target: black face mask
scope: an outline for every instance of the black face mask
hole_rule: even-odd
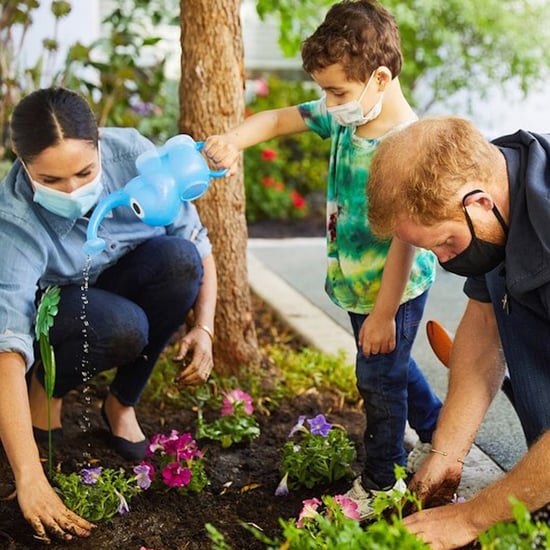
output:
[[[487,273],[495,268],[504,260],[505,254],[505,246],[492,243],[476,238],[475,231],[471,219],[464,204],[467,197],[482,190],[477,189],[466,194],[462,200],[465,215],[472,238],[470,243],[465,250],[453,258],[445,262],[440,262],[441,267],[447,271],[454,273],[461,276],[478,276]],[[506,234],[508,233],[508,227],[495,204],[492,211]]]

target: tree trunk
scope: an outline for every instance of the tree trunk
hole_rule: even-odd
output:
[[[239,14],[240,0],[181,0],[181,40],[182,54],[180,92],[180,131],[199,141],[210,135],[223,132],[240,122],[244,115],[244,82],[243,45]],[[218,272],[218,299],[215,328],[216,339],[214,350],[216,370],[224,374],[238,374],[239,368],[245,366],[258,366],[260,358],[252,312],[246,262],[247,230],[245,215],[245,202],[242,169],[236,176],[212,179],[208,192],[197,203],[202,221],[209,230]]]

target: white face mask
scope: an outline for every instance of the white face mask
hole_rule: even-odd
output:
[[[379,100],[377,102],[368,113],[364,114],[361,102],[367,89],[370,84],[375,73],[373,72],[370,77],[359,98],[343,104],[327,108],[327,112],[333,116],[337,123],[342,126],[353,127],[361,126],[377,118],[381,114],[382,106],[383,92],[381,92]]]
[[[72,192],[69,193],[57,190],[31,179],[34,189],[34,201],[42,206],[49,211],[65,218],[74,219],[83,216],[96,204],[103,189],[101,179],[102,175],[101,164],[101,154],[98,149],[99,161],[99,172],[93,180]]]

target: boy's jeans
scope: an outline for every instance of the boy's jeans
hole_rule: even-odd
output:
[[[423,442],[430,442],[438,419],[441,402],[435,394],[411,355],[411,350],[422,316],[428,293],[427,290],[424,294],[400,306],[395,318],[396,326],[396,347],[392,353],[372,355],[368,358],[364,356],[358,343],[356,366],[357,387],[364,400],[366,416],[366,428],[364,439],[366,458],[363,471],[363,478],[375,483],[380,488],[391,486],[395,483],[394,464],[405,465],[407,455],[403,445],[405,428],[407,420]],[[355,337],[357,343],[360,328],[367,316],[353,313],[349,313]]]
[[[84,320],[82,317],[82,289],[76,285],[62,286],[59,310],[50,333],[50,340],[55,352],[57,370],[54,397],[61,397],[99,372],[118,367],[109,391],[124,405],[133,406],[137,403],[158,358],[172,336],[185,320],[197,297],[203,274],[202,262],[194,243],[174,236],[161,236],[145,242],[102,273],[94,286],[88,289]],[[37,371],[38,379],[43,383],[43,369],[41,363]],[[89,350],[84,352],[85,339]]]

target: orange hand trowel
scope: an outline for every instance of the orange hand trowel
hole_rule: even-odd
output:
[[[428,320],[426,323],[426,332],[429,343],[433,351],[437,357],[445,367],[449,367],[450,356],[453,340],[451,334],[440,324],[434,320]],[[506,375],[503,380],[501,388],[504,393],[513,405],[514,401],[513,390],[511,384],[510,378]]]
[[[449,365],[450,354],[452,345],[452,337],[443,326],[434,320],[427,320],[426,327],[427,337],[431,347],[437,357],[444,366],[448,367]]]

